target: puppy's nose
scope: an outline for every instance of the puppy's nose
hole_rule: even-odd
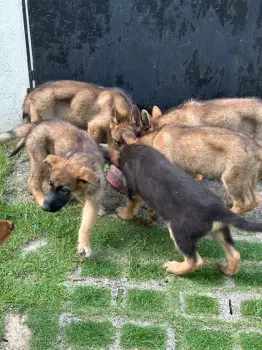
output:
[[[15,226],[14,225],[12,222],[10,226],[11,232],[13,230]]]

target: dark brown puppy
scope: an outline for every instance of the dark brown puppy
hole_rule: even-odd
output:
[[[0,245],[1,245],[6,241],[8,240],[10,236],[12,231],[14,228],[14,224],[12,222],[5,220],[0,220]]]
[[[262,223],[253,223],[247,221],[228,210],[217,196],[203,185],[197,182],[181,168],[171,163],[158,151],[148,146],[135,143],[130,131],[124,129],[122,136],[126,143],[132,143],[131,145],[123,145],[117,160],[115,151],[107,152],[107,156],[124,174],[128,190],[128,205],[117,209],[117,215],[123,219],[132,219],[137,213],[139,207],[143,201],[159,215],[169,222],[169,228],[170,236],[184,256],[184,262],[171,261],[163,264],[167,271],[178,275],[193,271],[205,264],[197,251],[196,245],[198,240],[205,235],[211,235],[224,250],[227,261],[220,269],[227,275],[232,275],[237,272],[240,261],[240,254],[235,248],[228,224],[241,229],[251,231],[262,231]]]
[[[63,120],[67,121],[82,129],[87,130],[89,134],[98,144],[102,142],[109,142],[111,145],[110,129],[116,124],[120,124],[124,127],[131,126],[135,132],[140,132],[140,113],[138,109],[132,102],[131,98],[122,90],[118,88],[107,88],[82,82],[74,81],[55,81],[48,82],[39,86],[33,90],[26,96],[23,107],[23,117],[24,123],[40,121],[44,121],[54,117]],[[0,142],[11,139],[13,130],[0,135]],[[21,140],[10,156],[14,155],[24,146],[24,140]],[[115,124],[110,123],[111,115],[115,121]]]

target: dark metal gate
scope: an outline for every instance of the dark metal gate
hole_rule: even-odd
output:
[[[131,93],[134,101],[140,105],[149,107],[156,104],[163,108],[168,108],[186,99],[193,97],[205,99],[222,96],[262,96],[262,0],[72,0],[28,0],[28,7],[36,83],[59,79],[71,79],[92,82],[107,86],[119,86]]]

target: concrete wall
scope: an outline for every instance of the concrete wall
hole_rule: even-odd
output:
[[[25,41],[24,32],[21,0],[0,0],[0,83],[0,132],[5,131],[15,126],[21,122],[22,108],[23,100],[26,95],[26,91],[29,85],[28,76],[27,62]]]

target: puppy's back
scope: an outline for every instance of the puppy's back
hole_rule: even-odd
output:
[[[120,155],[119,162],[119,166],[126,178],[128,187],[135,194],[139,194],[146,203],[151,206],[165,219],[169,220],[175,215],[179,215],[182,211],[190,216],[192,212],[196,212],[205,219],[209,215],[211,211],[220,212],[224,212],[225,209],[221,201],[216,195],[201,184],[197,182],[183,170],[170,162],[158,151],[149,146],[138,144],[125,146]]]

